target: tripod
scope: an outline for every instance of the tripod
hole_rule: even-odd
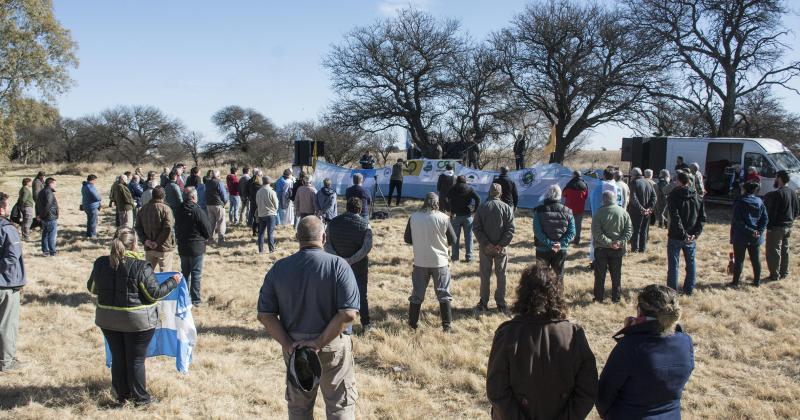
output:
[[[383,201],[384,206],[386,209],[387,215],[391,210],[389,204],[382,190],[379,185],[378,180],[377,173],[374,177],[374,184],[372,198],[373,196],[373,205],[370,211],[370,219],[372,219],[375,211],[375,203],[377,202],[377,198],[380,197]]]

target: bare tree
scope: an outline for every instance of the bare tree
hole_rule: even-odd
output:
[[[237,150],[247,154],[252,142],[276,136],[276,129],[272,122],[266,117],[257,111],[251,108],[243,108],[239,106],[233,105],[221,109],[212,116],[212,121],[217,127],[220,133],[225,136],[225,140],[215,145],[215,149],[228,151]]]
[[[461,141],[473,141],[479,144],[488,136],[502,134],[504,130],[503,118],[508,111],[507,102],[510,86],[498,62],[489,46],[484,44],[467,46],[453,63],[450,70],[451,88],[448,92],[450,108],[447,124]]]
[[[203,151],[202,146],[204,142],[204,138],[203,134],[197,131],[190,131],[183,134],[180,139],[181,144],[185,150],[190,156],[194,163],[194,166],[199,166],[199,161]]]
[[[176,140],[183,129],[183,124],[178,120],[168,116],[154,106],[134,105],[136,106],[121,106],[103,111],[101,117],[105,126],[120,152],[117,157],[124,159],[135,166],[148,159],[157,159],[159,145],[163,142]]]
[[[442,100],[449,87],[448,71],[462,46],[462,42],[457,35],[459,24],[454,20],[439,20],[419,10],[405,9],[394,18],[379,21],[371,26],[356,28],[347,35],[342,43],[335,45],[324,61],[324,66],[330,71],[333,89],[339,94],[330,114],[336,117],[337,122],[346,126],[376,132],[392,127],[402,127],[408,129],[415,144],[430,158],[437,154],[436,141],[429,135],[430,128],[447,112]]]
[[[713,134],[720,136],[731,135],[736,121],[737,101],[759,91],[764,87],[776,85],[787,87],[787,82],[800,72],[800,62],[782,63],[783,52],[788,48],[784,41],[789,32],[783,25],[781,19],[787,12],[784,0],[626,0],[632,22],[650,37],[659,40],[668,47],[666,51],[676,73],[677,87],[665,90],[651,89],[652,94],[672,100],[678,105],[702,116]]]
[[[495,35],[494,44],[499,53],[503,71],[507,75],[515,93],[528,110],[540,112],[555,129],[557,144],[550,161],[561,163],[572,143],[585,131],[606,123],[627,124],[647,94],[645,86],[659,83],[657,78],[663,65],[657,59],[658,45],[640,37],[618,11],[606,9],[595,4],[585,5],[574,0],[542,0],[527,6],[524,12],[514,18],[510,27]]]
[[[737,113],[737,121],[734,127],[733,135],[745,137],[754,137],[773,138],[781,141],[787,146],[796,151],[800,150],[800,115],[787,111],[769,89],[764,89],[747,96],[741,101]]]
[[[325,161],[338,166],[347,166],[357,161],[366,148],[364,141],[366,133],[356,128],[342,126],[331,121],[329,118],[324,117],[318,122],[308,122],[300,123],[299,125],[304,135],[309,139],[316,141],[323,141],[325,144],[325,151],[324,155]]]
[[[369,133],[365,135],[364,142],[366,149],[374,151],[378,154],[379,160],[379,164],[382,166],[386,166],[388,158],[390,154],[399,151],[398,147],[396,146],[397,142],[395,135],[388,131],[377,133]]]

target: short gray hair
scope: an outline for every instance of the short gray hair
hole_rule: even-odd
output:
[[[698,162],[694,162],[689,165],[689,166],[696,171],[698,171],[700,170],[700,166]]]
[[[428,212],[439,210],[439,197],[435,192],[430,192],[426,194],[422,204],[421,211]]]
[[[631,177],[635,177],[634,178],[643,176],[642,175],[642,171],[640,168],[636,167],[635,167],[631,169],[630,173]]]
[[[352,177],[352,180],[354,184],[359,185],[363,182],[363,175],[360,173],[354,173]]]
[[[219,179],[220,177],[220,171],[218,169],[214,169],[212,172],[212,177],[215,179]]]
[[[662,169],[659,174],[659,177],[669,180],[671,176],[670,177],[670,172],[666,169]]]
[[[296,234],[296,238],[300,244],[304,243],[320,241],[325,231],[324,225],[318,217],[313,215],[302,217],[298,224]]]
[[[609,205],[616,202],[617,198],[617,195],[615,191],[607,190],[602,192],[602,197],[603,205]]]
[[[545,198],[550,200],[559,201],[561,200],[562,192],[561,188],[558,184],[554,184],[549,186],[545,193]]]
[[[185,187],[183,194],[183,197],[184,201],[189,201],[193,199],[197,199],[198,198],[198,194],[196,189],[197,188],[189,186],[191,187]]]
[[[323,185],[326,187],[331,187],[332,183],[332,182],[329,178],[325,178],[323,181]]]
[[[652,179],[653,175],[653,170],[651,169],[645,169],[644,172],[644,177],[648,179]]]

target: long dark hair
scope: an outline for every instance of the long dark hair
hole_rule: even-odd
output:
[[[512,312],[517,315],[533,315],[537,317],[552,319],[563,319],[567,317],[567,306],[564,300],[562,286],[556,274],[547,263],[538,259],[536,262],[526,267],[522,273],[517,291],[517,299],[512,308]]]

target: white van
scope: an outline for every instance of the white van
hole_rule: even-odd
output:
[[[755,167],[761,177],[760,196],[774,190],[773,184],[776,172],[785,169],[790,175],[789,187],[800,193],[800,162],[794,154],[780,142],[773,139],[751,138],[694,138],[672,137],[637,137],[623,139],[622,150],[622,161],[631,162],[631,166],[654,170],[655,177],[661,169],[668,169],[674,177],[677,158],[681,156],[686,164],[698,163],[705,178],[705,187],[710,197],[729,197],[735,195],[734,187],[736,181],[740,185],[744,179],[746,168]]]

